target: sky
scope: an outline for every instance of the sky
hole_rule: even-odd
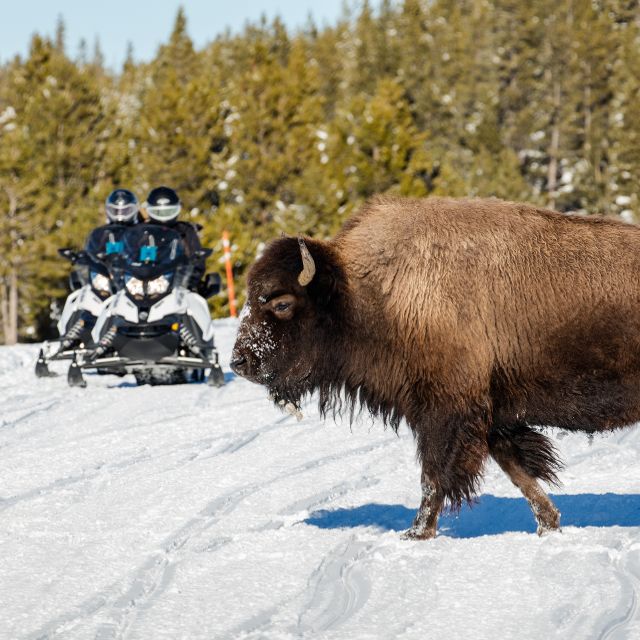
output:
[[[93,51],[93,43],[98,37],[107,65],[117,69],[125,59],[128,41],[133,43],[136,60],[148,60],[153,57],[159,45],[168,39],[179,5],[183,6],[187,15],[188,32],[199,49],[229,27],[232,31],[240,31],[247,21],[256,22],[264,12],[270,19],[279,15],[290,28],[303,27],[310,12],[318,25],[334,23],[340,14],[344,0],[159,0],[142,2],[137,0],[110,0],[103,2],[83,0],[0,0],[2,18],[0,22],[0,62],[5,62],[17,54],[24,56],[28,53],[29,42],[33,32],[53,36],[59,14],[63,17],[66,27],[66,40],[68,53],[75,57],[81,38],[87,40],[89,52]]]

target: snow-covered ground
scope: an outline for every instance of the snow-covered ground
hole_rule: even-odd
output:
[[[311,404],[301,422],[274,409],[262,389],[227,373],[228,384],[220,390],[198,384],[170,387],[136,387],[132,380],[89,375],[87,389],[68,389],[64,376],[36,381],[33,371],[36,347],[0,348],[0,638],[162,639],[359,638],[419,639],[640,638],[640,429],[634,428],[606,437],[554,436],[567,464],[555,501],[563,513],[563,533],[537,538],[528,506],[495,465],[489,465],[480,504],[456,517],[443,517],[439,537],[429,542],[402,541],[398,533],[409,526],[419,501],[419,474],[411,435],[403,427],[399,436],[365,420],[353,426],[321,421]],[[217,333],[226,372],[236,327],[232,321],[217,322]]]

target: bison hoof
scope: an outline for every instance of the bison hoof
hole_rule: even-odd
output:
[[[404,540],[425,540],[435,538],[436,534],[436,529],[419,529],[412,527],[411,528],[403,532],[400,537]]]
[[[538,520],[538,524],[537,533],[539,537],[550,532],[557,531],[561,532],[560,525],[560,512],[554,509],[545,514],[545,517]]]
[[[554,532],[562,533],[562,529],[559,526],[551,527],[544,525],[539,524],[537,530],[537,535],[541,537],[547,534]]]

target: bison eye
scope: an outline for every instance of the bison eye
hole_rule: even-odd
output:
[[[278,319],[287,320],[291,319],[293,316],[296,298],[290,294],[285,294],[276,297],[269,302],[269,306],[271,310]]]

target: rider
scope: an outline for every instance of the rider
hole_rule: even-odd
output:
[[[112,289],[108,277],[102,274],[93,272],[90,264],[102,262],[106,256],[122,253],[124,232],[138,222],[139,203],[136,197],[130,190],[119,188],[111,192],[105,202],[107,223],[94,229],[87,237],[84,248],[88,258],[72,259],[75,268],[70,277],[72,292],[68,297],[61,316],[69,319],[63,328],[59,325],[61,333],[60,340],[60,352],[77,341],[88,331],[95,321],[95,308],[82,306],[88,303],[77,297],[77,290],[83,286],[83,282],[90,281],[98,297],[103,300],[111,295]]]
[[[109,254],[122,252],[122,237],[127,229],[138,223],[139,205],[138,199],[132,191],[126,189],[118,188],[111,192],[105,202],[105,207],[107,219],[107,224],[98,227],[89,234],[85,243],[85,250],[95,256],[99,253]]]
[[[143,206],[149,218],[149,222],[164,225],[177,231],[181,237],[185,254],[194,268],[189,281],[189,289],[197,291],[201,279],[205,272],[205,256],[202,252],[202,248],[196,226],[189,222],[177,220],[181,207],[180,199],[174,190],[165,186],[160,186],[151,190]]]

